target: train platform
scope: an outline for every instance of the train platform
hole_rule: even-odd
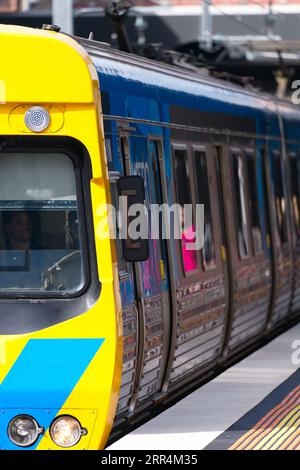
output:
[[[180,401],[175,405],[150,421],[111,445],[107,450],[237,450],[241,449],[250,450],[300,450],[300,323],[271,342]]]

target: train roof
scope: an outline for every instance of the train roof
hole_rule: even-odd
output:
[[[204,72],[201,68],[190,70],[184,67],[171,65],[114,49],[108,44],[83,38],[73,37],[89,54],[92,58],[94,64],[100,73],[113,76],[117,76],[147,85],[179,91],[185,91],[189,94],[193,94],[197,95],[201,94],[201,87],[206,96],[216,100],[220,100],[231,101],[233,104],[250,107],[262,110],[266,112],[275,113],[280,112],[286,120],[300,120],[300,111],[298,107],[287,101],[279,99],[272,95],[266,93],[248,89],[238,84],[228,82],[211,76]],[[245,97],[249,98],[245,104]]]
[[[138,67],[141,71],[150,72],[156,72],[161,74],[165,74],[171,77],[178,78],[205,84],[214,84],[219,87],[228,90],[238,92],[242,92],[251,96],[264,96],[265,99],[272,100],[272,96],[265,93],[260,93],[254,90],[246,89],[240,85],[222,80],[208,75],[205,70],[200,68],[198,69],[194,66],[189,70],[188,68],[177,65],[171,65],[158,61],[140,56],[130,53],[120,51],[111,47],[109,44],[79,37],[74,36],[74,39],[79,42],[96,61],[99,65],[98,59],[106,60],[109,59],[120,65],[116,69],[121,74],[126,70],[125,66],[133,66]],[[135,76],[135,80],[139,77]]]

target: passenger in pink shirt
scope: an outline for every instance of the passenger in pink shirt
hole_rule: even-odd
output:
[[[187,273],[196,270],[198,266],[196,251],[192,249],[188,249],[188,245],[195,243],[196,239],[195,234],[195,229],[194,224],[187,228],[184,227],[184,210],[182,206],[179,215],[179,219],[182,226],[182,254],[184,267],[184,271]]]

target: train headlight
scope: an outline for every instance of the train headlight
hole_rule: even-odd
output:
[[[82,436],[87,434],[87,430],[82,428],[78,420],[70,416],[60,416],[53,422],[50,428],[50,435],[55,444],[60,447],[67,448],[75,446],[80,440]]]
[[[28,447],[34,444],[38,440],[39,435],[43,433],[44,429],[39,427],[39,426],[35,419],[30,416],[24,415],[19,415],[11,420],[8,426],[8,435],[11,441],[16,445],[22,447]]]
[[[44,108],[39,106],[34,106],[27,110],[26,114],[25,115],[25,123],[28,129],[32,131],[33,132],[42,132],[48,128],[51,120],[49,112]]]

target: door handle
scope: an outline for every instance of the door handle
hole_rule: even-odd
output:
[[[221,245],[221,257],[223,262],[226,263],[227,259],[227,251],[225,245]]]
[[[166,278],[165,265],[164,260],[160,260],[160,275],[162,280],[165,280]]]

